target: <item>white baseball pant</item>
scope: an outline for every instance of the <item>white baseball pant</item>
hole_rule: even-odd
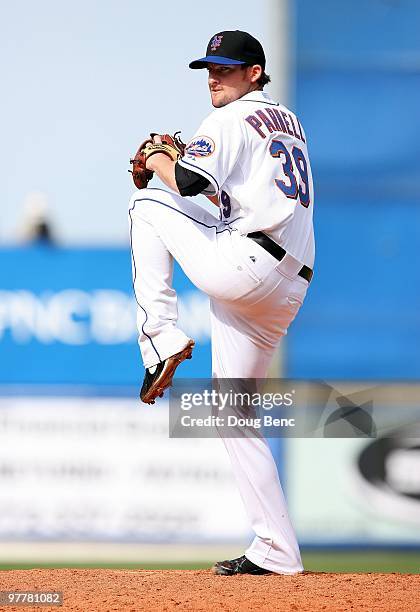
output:
[[[276,347],[303,303],[308,285],[307,281],[296,275],[302,264],[287,254],[280,262],[253,241],[220,221],[188,199],[162,189],[142,189],[132,196],[129,209],[134,289],[138,307],[139,343],[144,365],[148,368],[182,350],[189,339],[177,326],[177,297],[172,285],[173,259],[177,260],[185,273],[198,288],[210,296],[211,303],[212,364],[213,378],[265,378]],[[231,460],[238,486],[255,535],[253,542],[244,554],[259,566],[277,573],[292,574],[303,570],[298,544],[288,513],[276,466],[266,440],[259,438],[231,438],[222,438]]]

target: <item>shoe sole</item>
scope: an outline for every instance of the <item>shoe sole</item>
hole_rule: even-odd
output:
[[[192,358],[192,351],[195,344],[193,340],[190,340],[184,349],[178,353],[170,357],[166,360],[166,364],[159,377],[145,395],[141,398],[144,403],[150,404],[154,404],[155,400],[158,396],[162,397],[165,390],[172,385],[172,380],[177,368],[184,360]]]
[[[213,573],[217,575],[221,575],[225,576],[234,575],[234,572],[232,572],[231,568],[224,567],[220,562],[215,564],[212,568]]]
[[[231,567],[225,566],[224,567],[223,562],[217,562],[212,568],[213,574],[223,576],[246,575],[263,575],[272,574],[273,572],[259,568],[263,571],[253,572],[241,572],[233,571]]]

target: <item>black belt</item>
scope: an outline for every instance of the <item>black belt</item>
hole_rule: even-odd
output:
[[[258,244],[279,261],[283,259],[287,253],[283,248],[262,232],[258,231],[258,232],[249,233],[246,237],[250,238]],[[309,282],[311,281],[313,274],[313,270],[304,264],[297,274]]]

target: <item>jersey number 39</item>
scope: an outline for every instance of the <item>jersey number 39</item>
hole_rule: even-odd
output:
[[[304,155],[301,149],[294,145],[290,154],[284,143],[275,139],[271,142],[270,149],[270,153],[273,158],[278,158],[282,161],[283,172],[287,181],[280,179],[274,179],[277,186],[289,199],[295,199],[299,196],[300,203],[307,208],[310,203],[310,193],[308,171],[307,163]],[[295,175],[292,160],[292,156],[299,174],[299,182]]]

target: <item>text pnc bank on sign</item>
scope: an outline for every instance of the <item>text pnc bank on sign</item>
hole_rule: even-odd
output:
[[[130,253],[128,249],[60,249],[47,247],[0,249],[0,384],[83,384],[138,385],[143,375],[137,343],[136,304],[132,287]],[[206,296],[197,291],[178,268],[175,273],[175,284],[179,297],[178,303],[179,321],[184,331],[195,339],[197,344],[193,360],[184,366],[182,375],[194,377],[209,373],[210,364],[209,349],[209,310]]]

